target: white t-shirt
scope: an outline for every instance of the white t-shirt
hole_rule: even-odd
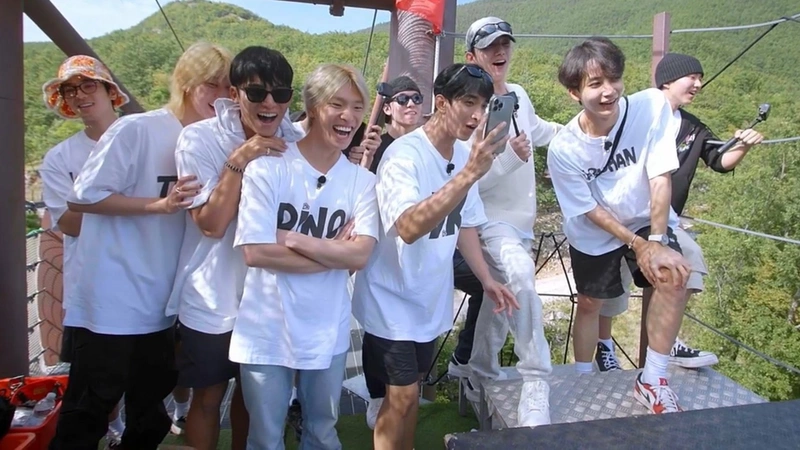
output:
[[[301,370],[319,370],[329,368],[333,356],[346,352],[349,346],[351,305],[347,287],[348,270],[333,270],[309,274],[289,273],[249,267],[245,279],[244,291],[231,341],[229,357],[231,361],[244,364],[276,365]],[[238,247],[250,244],[276,244],[277,229],[297,231],[320,239],[332,239],[348,220],[354,219],[356,235],[378,237],[379,220],[374,186],[376,177],[367,170],[350,163],[343,154],[325,176],[326,182],[318,189],[318,179],[322,175],[307,162],[295,144],[287,144],[287,150],[282,158],[263,156],[252,161],[245,170],[234,246]]]
[[[533,239],[533,228],[536,218],[536,184],[533,153],[526,161],[521,160],[513,150],[510,143],[507,143],[503,152],[496,157],[490,169],[479,181],[479,190],[487,218],[493,223],[503,223],[512,226],[522,238]],[[560,124],[543,120],[538,116],[528,95],[522,87],[516,84],[506,84],[507,89],[517,95],[519,108],[515,114],[517,126],[521,132],[525,132],[533,148],[547,145],[562,127]],[[514,126],[509,124],[509,140],[517,135]],[[467,144],[472,145],[473,136]]]
[[[452,162],[454,169],[449,176],[446,170],[448,163],[435,148],[421,127],[393,141],[387,149],[378,167],[376,188],[381,220],[381,234],[379,242],[364,270],[357,272],[353,296],[353,313],[366,332],[385,339],[400,341],[429,342],[452,327],[453,285],[453,269],[452,260],[460,228],[479,226],[487,222],[476,184],[471,187],[465,199],[434,229],[412,244],[406,244],[397,233],[395,222],[407,209],[421,202],[442,188],[467,162],[469,151],[462,142],[455,142]]]
[[[186,227],[174,286],[166,308],[166,316],[178,315],[182,324],[193,330],[209,334],[224,334],[233,329],[243,288],[246,267],[241,250],[233,247],[236,224],[236,217],[229,225],[223,237],[219,239],[205,236],[190,215],[186,213]],[[191,124],[183,129],[177,143],[175,158],[179,177],[194,174],[203,187],[188,209],[198,208],[206,203],[219,182],[219,177],[230,154],[245,142],[245,135],[241,124],[240,111],[237,104],[227,99],[221,99],[215,102],[216,117]]]
[[[68,209],[67,200],[73,189],[73,185],[75,180],[96,143],[82,130],[55,146],[47,152],[39,169],[39,173],[43,181],[43,200],[51,216],[54,230],[59,230],[58,221]],[[76,284],[76,275],[79,269],[78,262],[74,257],[77,238],[63,234],[63,287],[62,306],[65,310],[72,301],[73,294]]]
[[[625,100],[619,99],[619,118],[607,137],[590,137],[581,130],[579,123],[580,113],[567,124],[550,143],[548,155],[548,166],[558,201],[562,209],[564,231],[571,245],[581,252],[591,255],[600,255],[626,245],[594,223],[585,215],[599,205],[609,212],[623,225],[634,232],[650,224],[650,195],[649,180],[663,174],[672,172],[679,167],[676,150],[674,125],[671,108],[660,90],[648,89],[629,96],[627,120],[614,157],[606,172],[598,175],[610,157],[610,149],[605,151],[604,144],[607,140],[613,140],[622,121],[626,109]],[[673,228],[678,225],[677,215],[670,209],[668,224]]]
[[[173,325],[175,318],[165,316],[164,311],[173,284],[184,231],[185,212],[167,215],[159,214],[133,216],[83,215],[81,233],[76,249],[76,258],[80,261],[81,270],[77,279],[74,304],[69,304],[64,321],[65,325],[86,328],[96,333],[118,335],[136,335],[161,331]],[[98,142],[77,178],[69,202],[93,205],[113,194],[144,198],[164,198],[177,180],[174,151],[182,126],[176,117],[165,108],[122,117],[110,127]]]

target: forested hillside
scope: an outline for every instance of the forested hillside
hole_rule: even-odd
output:
[[[790,314],[791,298],[800,287],[800,247],[708,227],[697,227],[710,271],[705,292],[690,305],[695,314],[734,337],[778,359],[800,367],[800,319]],[[755,3],[743,0],[614,0],[544,0],[532,1],[484,0],[459,6],[456,32],[464,32],[471,21],[490,14],[510,20],[516,33],[589,34],[650,34],[655,13],[666,10],[672,14],[671,29],[735,25],[766,21],[800,12],[797,0],[776,0]],[[800,100],[795,92],[800,55],[800,23],[790,22],[779,25],[704,91],[689,109],[706,121],[723,139],[754,118],[759,103],[772,103],[771,117],[758,128],[769,138],[800,135]],[[731,176],[700,170],[687,214],[766,233],[800,239],[800,144],[759,146]],[[314,66],[322,62],[346,62],[361,68],[369,33],[309,35],[288,27],[276,26],[237,6],[201,1],[184,1],[167,4],[165,10],[184,46],[199,39],[220,43],[235,52],[248,45],[261,44],[281,50],[295,67],[297,88]],[[160,13],[131,28],[89,41],[91,45],[147,109],[166,102],[169,73],[181,51]],[[525,86],[542,118],[565,122],[578,111],[557,82],[555,74],[564,52],[579,40],[519,38],[512,66],[512,80]],[[66,123],[43,108],[40,85],[53,76],[64,56],[53,44],[25,44],[26,98],[26,155],[33,168],[50,146],[79,129],[79,123]],[[720,353],[720,370],[760,393],[773,399],[800,398],[800,380],[709,333],[687,326],[692,343]],[[766,28],[745,31],[672,34],[671,50],[695,54],[703,62],[707,77],[715,73]],[[625,77],[627,93],[649,85],[651,40],[618,39],[629,59]],[[366,76],[372,86],[376,82],[389,47],[386,26],[379,26],[374,39]],[[540,207],[543,212],[556,207],[547,179],[539,176]],[[463,41],[457,40],[456,61],[463,60]],[[544,149],[537,153],[539,172],[543,167]]]

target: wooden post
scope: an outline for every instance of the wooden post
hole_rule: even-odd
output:
[[[662,12],[654,16],[653,27],[652,62],[651,65],[651,83],[655,88],[655,71],[656,67],[663,57],[669,50],[669,38],[671,30],[670,19],[670,14],[666,12]]]
[[[655,88],[655,70],[658,64],[669,49],[670,23],[670,15],[666,12],[662,12],[654,16],[653,27],[652,62],[651,65],[651,85]],[[644,367],[646,359],[646,352],[648,344],[647,325],[646,319],[653,290],[649,288],[643,290],[641,318],[640,339],[638,357],[638,364],[640,368]]]
[[[26,260],[25,179],[23,49],[23,0],[0,0],[0,42],[4,43],[0,57],[0,140],[3,144],[0,148],[3,162],[0,166],[0,191],[4,192],[0,200],[0,208],[3,212],[0,221],[0,234],[3,240],[3,249],[0,253],[0,310],[3,318],[0,327],[0,379],[28,374],[29,369],[28,354],[28,325],[26,293]]]

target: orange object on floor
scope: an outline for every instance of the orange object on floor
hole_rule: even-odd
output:
[[[60,411],[62,398],[68,383],[68,375],[42,376],[20,377],[0,380],[0,395],[9,398],[12,404],[19,406],[29,401],[34,402],[41,400],[50,392],[56,392],[56,402],[55,407],[41,424],[35,427],[12,427],[3,441],[13,435],[21,435],[32,434],[35,438],[33,442],[28,444],[28,447],[19,447],[26,450],[46,450],[55,434],[58,416]]]
[[[10,433],[0,440],[0,450],[32,450],[36,442],[36,435],[32,433]]]

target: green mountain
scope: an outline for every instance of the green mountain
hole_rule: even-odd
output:
[[[800,319],[791,308],[791,298],[800,287],[800,247],[705,226],[697,226],[709,271],[705,293],[691,302],[693,313],[730,335],[796,367],[800,366]],[[757,23],[800,13],[798,0],[773,0],[755,3],[743,0],[546,0],[530,1],[482,0],[458,6],[457,32],[462,32],[476,19],[491,14],[510,20],[517,34],[650,34],[655,13],[666,10],[672,12],[672,30]],[[771,116],[759,128],[768,138],[800,135],[800,101],[795,93],[800,51],[800,23],[789,22],[779,25],[704,91],[689,109],[704,120],[724,139],[754,118],[759,103],[772,103]],[[723,176],[700,169],[687,213],[713,221],[780,236],[800,239],[800,144],[757,146],[732,175]],[[225,4],[196,0],[171,3],[164,8],[184,46],[201,39],[220,43],[235,52],[248,45],[261,44],[281,50],[295,67],[297,88],[315,65],[324,62],[341,62],[363,67],[368,33],[310,35],[288,27],[274,25],[244,9]],[[134,27],[91,40],[90,44],[147,109],[157,107],[166,101],[169,74],[181,50],[161,15],[156,13]],[[512,65],[511,80],[526,87],[541,117],[564,123],[579,110],[556,81],[557,68],[566,50],[580,39],[536,39],[519,37]],[[54,75],[64,56],[53,44],[35,43],[25,45],[26,157],[33,168],[49,147],[81,128],[79,123],[62,121],[42,106],[41,85]],[[709,333],[687,325],[684,330],[696,347],[713,350],[722,357],[718,369],[764,396],[774,399],[800,398],[800,379]],[[767,28],[740,31],[672,34],[671,50],[694,54],[703,62],[708,79]],[[651,40],[616,39],[627,55],[626,90],[632,92],[649,86]],[[388,51],[387,26],[378,25],[365,75],[372,86],[377,80]],[[539,176],[540,211],[558,210],[547,180]],[[537,171],[544,169],[544,151],[537,152]],[[458,39],[456,61],[463,60],[463,42]]]

